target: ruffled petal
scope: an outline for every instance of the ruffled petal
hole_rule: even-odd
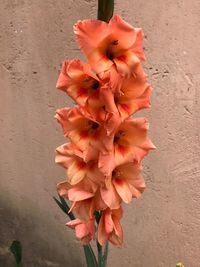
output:
[[[78,21],[74,26],[74,32],[76,35],[76,39],[79,46],[84,53],[88,56],[93,52],[95,48],[97,48],[104,38],[107,36],[108,32],[108,24],[102,21],[98,20],[81,20],[83,21]]]
[[[68,192],[71,188],[71,185],[66,181],[62,182],[61,182],[57,184],[57,188],[58,194],[62,197],[66,199],[68,199]]]
[[[116,15],[114,16],[113,16],[109,22],[109,32],[112,37],[113,40],[118,40],[118,45],[120,45],[121,49],[123,48],[124,50],[128,49],[135,43],[137,36],[137,31],[129,24],[123,20],[120,16]]]

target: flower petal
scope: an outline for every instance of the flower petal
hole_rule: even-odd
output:
[[[125,180],[116,178],[117,179],[113,179],[113,183],[117,192],[124,202],[128,204],[129,203],[132,201],[132,193],[127,182]]]
[[[94,196],[94,193],[83,190],[81,187],[74,187],[68,190],[68,197],[70,201],[81,201],[87,199],[88,199]]]
[[[106,243],[108,239],[108,235],[105,230],[105,218],[104,214],[102,214],[98,227],[98,241],[102,247],[103,246],[106,244]]]
[[[75,32],[77,38],[77,42],[82,51],[88,56],[92,53],[94,49],[98,47],[99,43],[105,38],[108,33],[108,27],[107,23],[104,22],[99,20],[81,20],[83,21],[78,21],[74,26],[74,34]]]
[[[111,182],[109,188],[106,188],[105,186],[100,189],[102,198],[103,200],[110,209],[116,209],[120,207],[120,205],[121,201],[119,196],[114,187],[112,184]]]

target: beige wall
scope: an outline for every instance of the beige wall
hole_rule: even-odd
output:
[[[96,1],[48,0],[0,0],[0,88],[1,92],[0,103],[0,139],[1,143],[0,162],[0,267],[11,267],[13,262],[8,252],[8,247],[14,238],[23,242],[25,267],[47,267],[85,266],[81,247],[74,239],[73,232],[65,228],[65,217],[53,202],[52,197],[55,193],[55,184],[64,178],[64,170],[54,165],[54,149],[64,142],[60,128],[52,118],[56,109],[69,103],[64,94],[55,90],[55,85],[61,62],[66,58],[80,57],[80,53],[76,46],[72,29],[73,24],[79,19],[96,17]],[[200,9],[199,0],[151,0],[147,1],[117,0],[115,13],[122,15],[132,25],[142,27],[145,33],[144,45],[148,61],[144,64],[154,89],[151,110],[141,113],[149,118],[151,125],[151,137],[158,149],[144,161],[144,172],[147,188],[142,198],[126,207],[124,220],[125,242],[123,250],[111,247],[108,267],[174,267],[177,261],[183,261],[186,267],[200,267],[200,105]]]

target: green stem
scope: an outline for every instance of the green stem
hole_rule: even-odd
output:
[[[103,267],[102,263],[103,259],[103,253],[102,246],[100,245],[98,241],[96,241],[97,248],[98,254],[98,263],[99,267]]]
[[[96,259],[95,255],[93,251],[93,250],[90,245],[86,245],[82,248],[84,248],[84,251],[87,264],[87,267],[99,267],[97,262]]]
[[[102,267],[106,267],[107,263],[108,252],[109,242],[110,241],[107,241],[104,251],[102,259]]]
[[[114,0],[98,0],[98,12],[97,16],[98,20],[103,20],[101,21],[110,22],[108,21],[112,18],[114,10]]]

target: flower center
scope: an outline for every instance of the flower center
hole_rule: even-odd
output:
[[[85,87],[88,89],[91,88],[91,89],[96,91],[99,87],[100,84],[99,81],[98,81],[91,77],[86,77],[88,78],[85,78],[83,82]]]
[[[120,142],[119,141],[120,139],[125,136],[125,132],[121,130],[119,130],[116,134],[114,138],[114,143]]]
[[[93,90],[97,90],[99,87],[99,82],[96,80],[94,80],[92,86],[91,86]]]
[[[95,122],[89,121],[88,123],[89,127],[93,130],[96,130],[99,126],[99,124]]]
[[[121,174],[122,173],[118,170],[116,169],[112,171],[112,179],[118,178]]]
[[[108,46],[107,50],[106,51],[106,56],[108,59],[113,60],[115,56],[115,48],[119,43],[119,41],[117,40],[113,40]]]

